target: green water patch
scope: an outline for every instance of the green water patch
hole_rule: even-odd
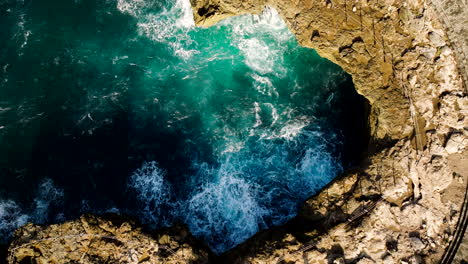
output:
[[[86,212],[113,212],[131,214],[153,228],[170,225],[177,221],[186,223],[194,235],[202,239],[218,254],[242,242],[260,230],[284,223],[296,215],[299,205],[355,162],[365,143],[365,102],[354,90],[350,76],[341,69],[312,50],[300,47],[274,9],[266,8],[262,14],[233,17],[207,29],[195,28],[189,2],[184,0],[170,1],[151,0],[63,1],[0,1],[0,68],[0,233],[8,238],[13,229],[26,222],[49,223],[72,218]]]

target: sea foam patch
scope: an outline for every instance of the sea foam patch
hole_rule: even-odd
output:
[[[23,213],[22,207],[15,202],[16,201],[10,200],[0,200],[0,243],[4,243],[7,242],[11,235],[12,231],[28,222],[30,218],[27,214]]]
[[[187,48],[187,43],[193,42],[188,34],[188,30],[195,26],[192,13],[192,9],[189,1],[183,0],[178,0],[173,3],[169,7],[165,6],[161,6],[161,2],[155,1],[142,1],[118,0],[117,7],[121,12],[129,14],[136,17],[139,33],[157,42],[168,44],[171,48],[176,56],[186,60],[198,52],[197,50]],[[157,13],[151,12],[155,8],[162,8],[161,12]]]
[[[157,82],[177,83],[179,88],[165,90],[170,96],[181,100],[165,100],[163,95],[159,97],[157,103],[167,115],[167,129],[185,135],[185,140],[191,147],[182,147],[179,151],[191,161],[190,167],[183,175],[173,174],[176,170],[156,161],[145,163],[130,176],[129,185],[142,203],[141,212],[145,219],[159,226],[166,225],[177,219],[184,221],[194,235],[202,239],[217,253],[221,253],[244,241],[260,230],[284,223],[295,215],[301,202],[324,186],[342,170],[339,160],[333,153],[342,144],[332,129],[324,130],[320,127],[320,117],[315,116],[315,108],[323,101],[324,92],[303,81],[290,59],[290,48],[298,44],[274,9],[266,8],[261,15],[246,15],[225,20],[210,29],[195,29],[188,18],[192,11],[186,7],[186,1],[177,1],[173,6],[158,14],[129,12],[138,18],[140,34],[174,48],[173,41],[177,41],[178,48],[188,51],[199,49],[197,57],[183,57],[179,61],[165,67],[162,71],[170,73],[170,69],[182,70],[181,79],[175,78],[177,72],[170,75],[158,74]],[[184,127],[183,122],[197,122],[198,128]],[[312,90],[311,94],[307,94],[302,86]],[[292,97],[293,92],[299,95]]]
[[[211,181],[204,183],[202,187],[188,200],[186,205],[188,212],[183,214],[185,221],[195,235],[204,238],[210,245],[215,252],[219,253],[240,243],[257,232],[262,228],[263,216],[267,214],[267,210],[258,204],[255,185],[248,182],[237,168],[228,162],[222,164],[220,168],[211,169],[202,173],[210,174]]]
[[[60,207],[64,194],[63,190],[55,186],[52,180],[45,178],[39,185],[34,198],[30,206],[25,206],[11,199],[0,199],[0,243],[4,243],[11,237],[12,231],[29,222],[33,222],[39,224],[45,223],[48,219],[53,218],[61,221],[62,215],[57,211],[55,215],[51,217],[49,210],[51,206]]]
[[[7,235],[15,228],[27,222],[46,223],[75,217],[82,213],[113,213],[131,214],[155,229],[183,221],[194,234],[219,254],[243,242],[260,230],[284,223],[293,217],[304,200],[318,191],[342,171],[340,156],[342,146],[340,109],[350,98],[343,98],[342,92],[352,82],[344,72],[309,49],[301,47],[274,9],[268,7],[259,15],[245,15],[226,19],[209,28],[195,28],[189,0],[142,0],[78,1],[52,1],[59,12],[49,13],[44,6],[51,3],[30,1],[19,8],[17,17],[0,17],[2,22],[11,18],[9,31],[19,33],[9,42],[0,42],[1,50],[15,50],[2,63],[4,80],[0,92],[2,99],[0,110],[0,160],[7,184],[0,186],[0,194],[12,192],[0,199],[0,232]],[[14,185],[19,179],[34,187],[32,196],[20,193],[23,188]],[[82,17],[97,17],[91,21]]]

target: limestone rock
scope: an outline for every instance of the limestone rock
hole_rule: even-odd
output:
[[[467,155],[468,101],[466,95],[467,76],[465,55],[468,46],[466,30],[468,12],[463,1],[429,0],[408,1],[400,0],[367,1],[327,0],[192,0],[195,20],[198,26],[209,26],[228,16],[250,13],[259,13],[266,5],[275,8],[282,17],[301,45],[315,49],[322,56],[334,62],[351,74],[357,91],[369,100],[371,107],[369,119],[371,138],[368,160],[364,160],[358,172],[348,173],[317,195],[306,201],[299,216],[283,227],[258,235],[224,255],[225,262],[244,263],[272,263],[282,258],[287,262],[302,263],[305,255],[314,255],[314,263],[352,262],[357,263],[437,263],[456,225],[468,178],[468,172],[462,164]],[[293,235],[293,244],[280,239]],[[342,185],[347,181],[353,184]]]
[[[99,216],[85,215],[76,220],[57,225],[51,225],[46,227],[30,224],[25,225],[16,231],[14,240],[10,245],[8,263],[147,263],[208,263],[211,256],[208,249],[189,235],[188,231],[184,227],[176,226],[166,230],[161,230],[155,235],[146,234],[131,220],[117,215]]]

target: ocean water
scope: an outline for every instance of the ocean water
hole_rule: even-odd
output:
[[[195,28],[189,0],[0,0],[0,238],[3,243],[8,243],[14,229],[28,222],[51,223],[74,218],[85,212],[100,213],[112,212],[131,215],[153,228],[168,226],[176,222],[184,222],[194,235],[209,245],[215,253],[219,254],[246,240],[260,230],[284,223],[295,215],[302,202],[322,188],[356,160],[365,139],[365,102],[354,90],[351,77],[336,65],[318,56],[314,50],[301,47],[275,10],[268,7],[259,15],[245,15],[228,19],[208,28]]]

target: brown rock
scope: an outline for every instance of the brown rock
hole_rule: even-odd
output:
[[[369,120],[372,141],[368,161],[364,162],[358,173],[349,173],[317,195],[306,201],[298,217],[285,226],[256,236],[225,255],[226,262],[243,263],[274,263],[283,255],[286,262],[303,263],[303,251],[296,251],[297,246],[305,248],[317,258],[312,263],[324,262],[323,258],[316,255],[324,250],[340,249],[344,255],[328,261],[358,260],[363,263],[369,260],[379,263],[420,262],[437,263],[447,243],[447,230],[454,230],[468,180],[466,171],[461,175],[453,164],[462,159],[451,155],[467,156],[468,101],[466,97],[466,74],[467,35],[468,14],[462,1],[447,1],[443,0],[423,1],[386,0],[380,1],[315,0],[301,1],[275,0],[192,0],[196,25],[209,26],[228,16],[249,13],[259,14],[266,5],[275,8],[283,18],[301,45],[316,49],[319,54],[339,65],[352,76],[357,91],[368,99],[371,105]],[[385,254],[385,242],[390,236],[399,249]],[[294,246],[281,239],[290,235],[299,238]],[[208,5],[215,11],[206,16],[201,10]],[[415,230],[420,230],[421,237],[407,237]],[[340,189],[335,188],[347,180],[353,183]],[[336,225],[323,231],[326,221]]]
[[[170,229],[161,230],[155,235],[146,234],[130,219],[114,215],[98,217],[86,215],[77,220],[43,228],[37,225],[29,224],[16,231],[16,239],[10,244],[8,260],[9,263],[190,263],[207,263],[211,256],[208,249],[188,234],[184,227],[174,227]],[[181,239],[176,243],[174,237]],[[180,237],[180,233],[185,234]]]

